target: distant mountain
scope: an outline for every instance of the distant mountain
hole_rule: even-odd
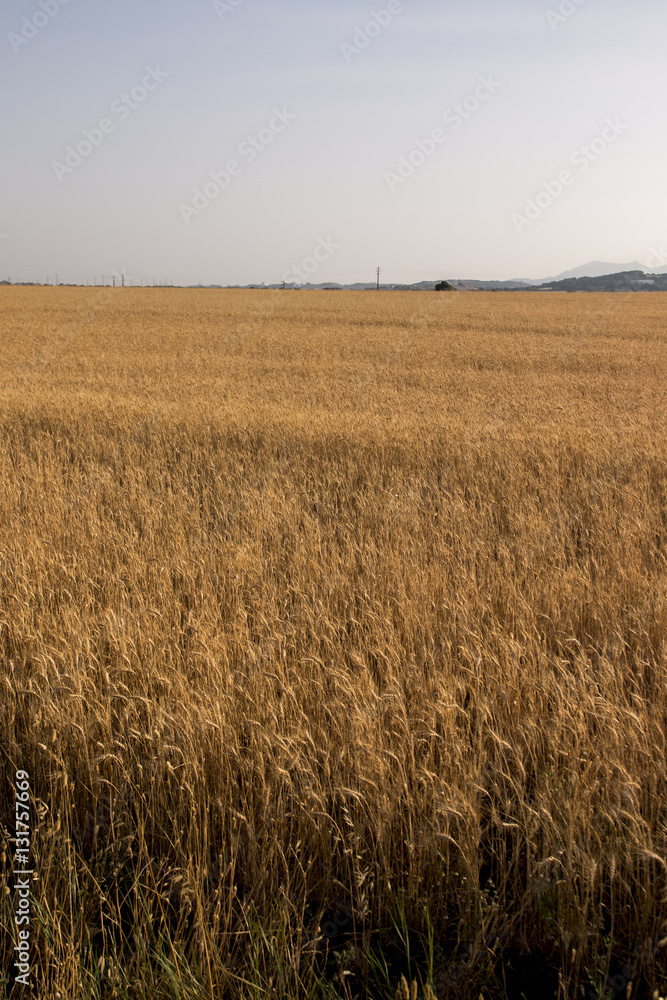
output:
[[[646,273],[660,273],[660,268],[650,268],[636,261],[629,263],[616,264],[597,261],[593,261],[545,280],[552,282],[575,278],[590,277],[594,278],[608,275],[638,271]]]
[[[667,291],[667,274],[660,274],[653,272],[645,272],[640,269],[596,276],[592,277],[586,276],[549,281],[532,290],[537,292],[544,291],[579,292],[638,292]]]

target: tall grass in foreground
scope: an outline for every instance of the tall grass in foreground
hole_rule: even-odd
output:
[[[27,769],[35,796],[33,953],[38,997],[392,997],[417,990],[420,998],[648,996],[667,987],[667,770],[667,392],[663,296],[396,295],[6,289],[0,293],[0,659],[3,816],[13,810],[12,772]],[[3,968],[10,968],[12,891],[1,908]],[[11,887],[12,848],[5,845],[6,886]]]

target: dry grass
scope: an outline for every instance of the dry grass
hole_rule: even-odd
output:
[[[560,998],[575,997],[615,972],[635,996],[665,986],[665,951],[656,946],[667,920],[667,358],[664,295],[335,293],[0,289],[0,740],[3,751],[2,809],[12,809],[14,768],[29,770],[35,797],[35,964],[39,997],[319,996],[317,922],[355,933],[347,953],[336,958],[340,996],[380,995],[378,967],[402,935],[413,949],[411,967],[388,963],[387,997],[420,978],[420,996],[511,996],[500,957],[529,949],[561,972]],[[2,906],[3,932],[11,920],[11,895]]]

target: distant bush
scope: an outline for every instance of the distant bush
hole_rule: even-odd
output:
[[[436,284],[435,289],[437,291],[456,291],[455,286],[450,283],[446,281],[441,281]]]

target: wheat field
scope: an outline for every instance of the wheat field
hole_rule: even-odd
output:
[[[20,995],[8,974],[15,938],[12,875],[15,770],[30,774],[33,866],[31,940],[35,995],[40,998],[410,997],[464,1000],[651,997],[667,993],[667,300],[663,294],[393,293],[9,287],[0,289],[0,639],[3,854],[2,953],[6,995]]]

